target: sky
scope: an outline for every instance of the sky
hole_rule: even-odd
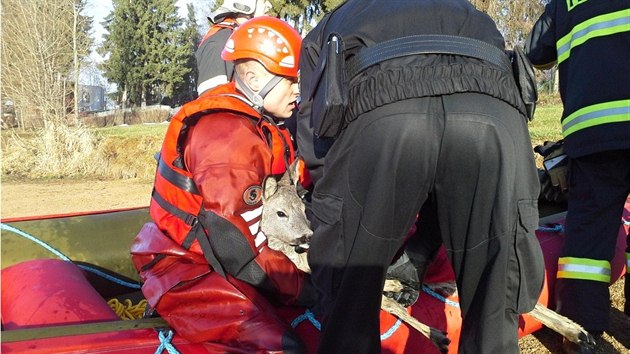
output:
[[[99,46],[102,41],[102,36],[105,31],[102,25],[100,24],[104,19],[113,9],[111,0],[87,0],[86,15],[87,15],[93,18],[93,37],[95,40],[95,46]],[[212,0],[177,0],[176,6],[179,8],[179,15],[183,18],[185,18],[187,13],[187,4],[192,3],[195,7],[196,12],[199,18],[197,20],[200,25],[205,19],[203,14],[207,12],[206,8],[212,5]],[[93,50],[91,54],[92,60],[98,63],[102,62],[103,58]]]

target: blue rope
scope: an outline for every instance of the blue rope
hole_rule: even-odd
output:
[[[59,258],[65,261],[72,262],[72,260],[61,252],[56,249],[38,238],[16,228],[4,223],[0,223],[0,229],[12,232],[29,240],[39,245],[49,251],[55,255]],[[119,279],[101,271],[97,269],[84,265],[76,265],[80,268],[100,276],[111,281],[120,285],[135,289],[139,289],[142,287],[138,284],[132,283]]]
[[[136,283],[132,283],[122,280],[103,272],[99,270],[85,265],[80,265],[79,263],[78,267],[92,273],[102,277],[108,280],[118,284],[124,286],[134,289],[141,289],[141,285],[140,285]]]
[[[309,320],[314,327],[321,331],[321,323],[317,320],[312,312],[308,309],[306,309],[305,313],[300,315],[294,319],[291,323],[291,327],[296,328],[299,324],[305,320]],[[381,335],[381,340],[384,340],[392,336],[399,327],[401,326],[402,322],[399,318],[391,328],[387,330],[384,334]]]
[[[380,336],[381,341],[387,339],[394,334],[397,329],[399,328],[402,323],[402,321],[398,318],[396,322],[392,326],[390,329]]]
[[[167,333],[168,333],[166,337],[164,335],[164,331],[160,330],[158,334],[158,335],[160,342],[160,346],[156,349],[155,354],[160,354],[165,350],[170,354],[179,354],[178,350],[175,348],[171,342],[173,335],[174,334],[172,330],[168,330]]]
[[[305,313],[297,317],[291,322],[291,326],[292,328],[296,328],[299,324],[305,320],[309,320],[314,327],[321,331],[321,323],[317,320],[312,312],[308,309],[306,309]]]
[[[26,233],[18,229],[4,223],[0,223],[0,229],[10,231],[28,239],[32,241],[46,249],[60,258],[65,261],[70,261],[72,260],[51,246],[33,236]]]
[[[555,224],[551,227],[547,227],[541,226],[540,225],[537,231],[548,232],[560,233],[564,233],[564,229],[563,225],[559,224]]]
[[[428,285],[423,284],[423,291],[433,297],[453,307],[459,308],[460,307],[459,303],[448,299],[441,295],[435,292],[427,286]]]

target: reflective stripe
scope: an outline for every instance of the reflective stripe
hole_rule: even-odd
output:
[[[626,272],[629,273],[630,273],[630,253],[627,253],[625,254],[626,258],[626,269],[627,267]]]
[[[563,135],[565,138],[571,134],[582,129],[594,126],[608,123],[625,122],[630,122],[630,99],[601,103],[581,108],[568,116],[562,121]]]
[[[242,213],[241,216],[246,222],[253,220],[253,219],[262,215],[262,206],[259,207],[253,210]]]
[[[221,84],[224,84],[228,82],[227,76],[225,75],[218,75],[214,77],[206,80],[199,84],[197,88],[198,95],[200,95],[204,92],[212,88]]]
[[[569,58],[571,50],[576,47],[595,37],[607,36],[612,34],[630,31],[630,9],[625,9],[619,11],[594,17],[577,25],[566,35],[558,40],[556,44],[557,50],[558,64]]]
[[[568,11],[570,11],[577,6],[587,1],[588,0],[567,0],[567,5]]]
[[[259,230],[260,221],[257,221],[257,222],[249,226],[250,233],[253,235],[255,235]]]
[[[610,263],[607,261],[596,260],[581,258],[567,257],[563,257],[558,259],[558,267],[557,278],[589,280],[609,283],[611,279],[611,270]]]
[[[255,247],[259,247],[266,239],[266,235],[261,231],[256,234],[256,237],[254,241],[255,243]]]

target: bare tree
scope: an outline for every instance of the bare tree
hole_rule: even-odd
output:
[[[77,71],[81,57],[86,55],[89,49],[89,41],[86,34],[79,33],[90,26],[83,24],[79,13],[83,0],[40,0],[34,1],[2,0],[2,57],[0,61],[3,74],[1,80],[4,94],[13,100],[22,120],[20,125],[37,126],[64,121],[70,100],[68,95],[77,80],[69,79],[72,70]]]

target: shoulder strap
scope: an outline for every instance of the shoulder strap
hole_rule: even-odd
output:
[[[347,77],[350,79],[367,68],[380,62],[399,57],[420,54],[450,54],[471,57],[483,60],[491,63],[506,71],[511,72],[511,64],[508,57],[504,51],[493,45],[476,39],[449,35],[414,35],[394,39],[380,43],[374,46],[363,49],[356,55],[348,60],[347,64]]]

